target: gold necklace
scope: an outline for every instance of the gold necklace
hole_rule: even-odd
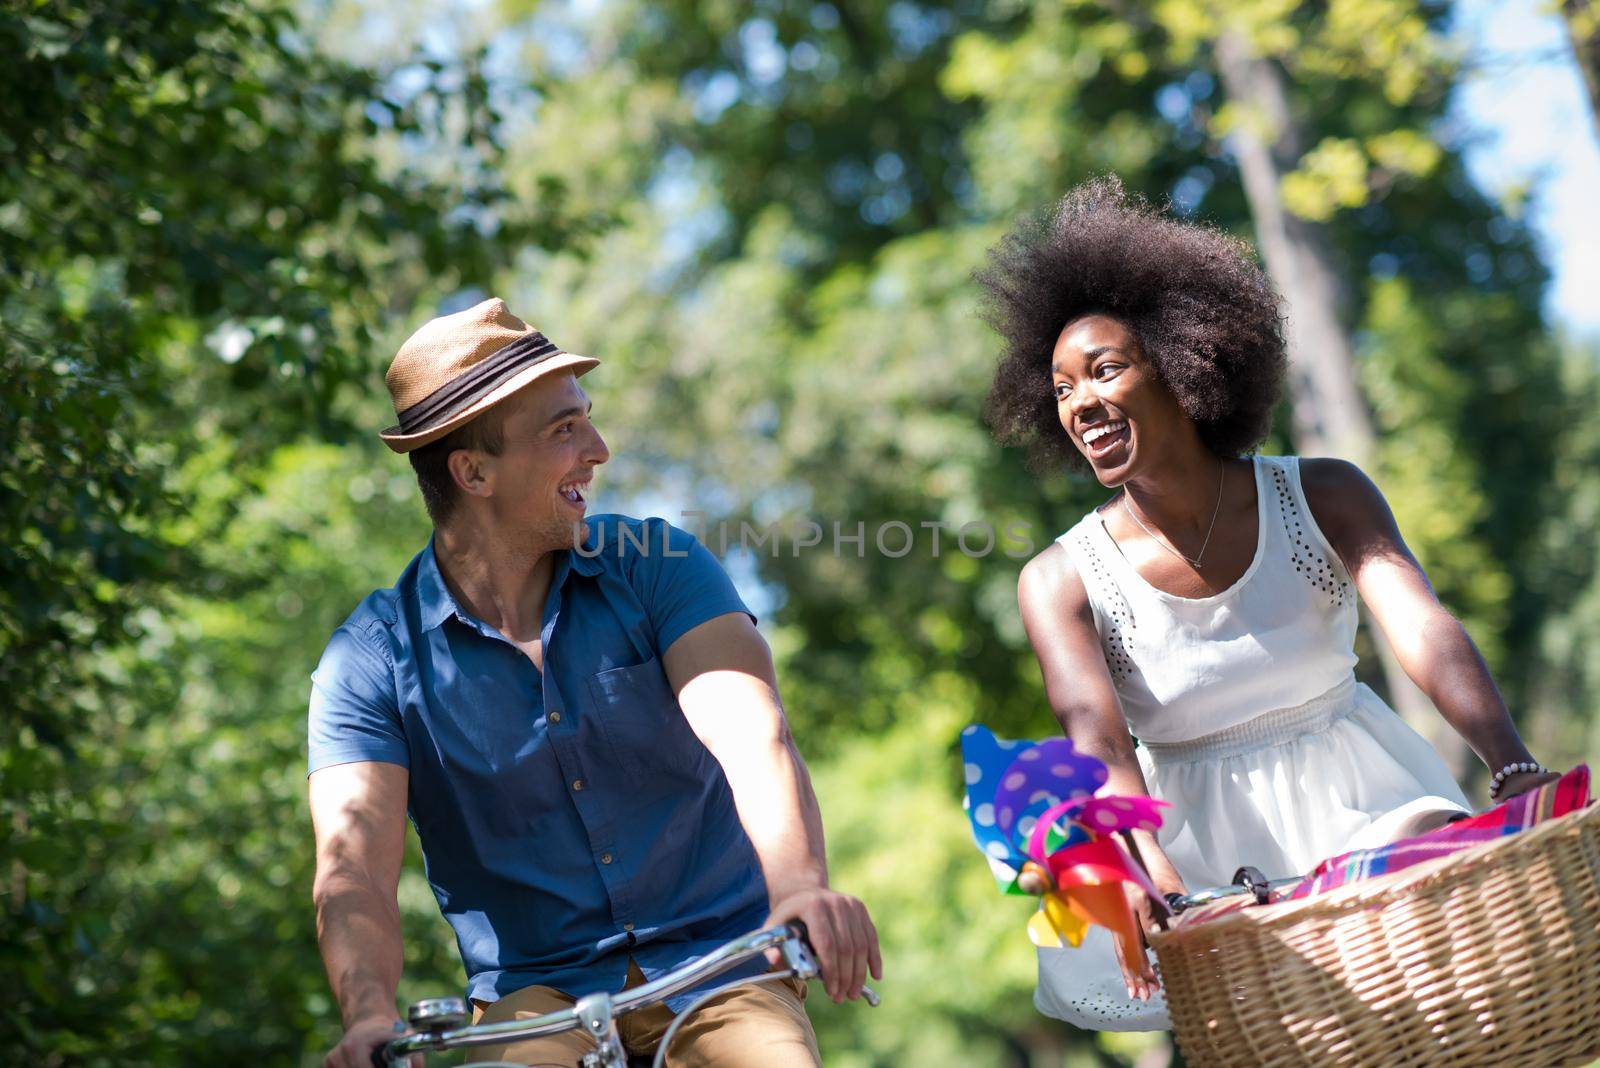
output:
[[[1123,500],[1125,510],[1138,526],[1160,546],[1181,559],[1197,570],[1201,568],[1201,561],[1208,546],[1220,509],[1226,472],[1226,462],[1222,460],[1217,499],[1212,518],[1199,553],[1193,559],[1187,556],[1145,524],[1132,509],[1130,501],[1132,495],[1125,489]]]

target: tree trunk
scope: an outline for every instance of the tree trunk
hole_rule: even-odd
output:
[[[1591,108],[1591,118],[1595,125],[1597,137],[1600,137],[1600,4],[1595,0],[1562,0],[1561,13],[1574,49],[1576,61],[1586,88]]]
[[[1251,113],[1230,136],[1257,233],[1258,243],[1267,271],[1285,302],[1293,435],[1299,452],[1344,457],[1367,469],[1376,458],[1376,431],[1360,390],[1356,360],[1339,314],[1345,303],[1337,262],[1324,227],[1288,212],[1280,196],[1281,178],[1293,169],[1305,149],[1305,135],[1293,120],[1282,72],[1269,60],[1255,55],[1246,41],[1229,31],[1215,41],[1215,58],[1226,97]],[[1369,629],[1379,653],[1389,699],[1403,719],[1430,740],[1459,779],[1470,767],[1470,752],[1404,672],[1381,632],[1368,618]]]

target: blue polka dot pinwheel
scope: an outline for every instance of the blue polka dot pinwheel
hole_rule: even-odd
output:
[[[967,810],[976,844],[984,854],[1004,894],[1040,896],[1040,907],[1028,924],[1029,937],[1040,947],[1079,946],[1089,925],[1105,926],[1122,942],[1130,960],[1143,955],[1142,936],[1124,888],[1130,884],[1149,895],[1163,913],[1162,898],[1135,856],[1122,843],[1131,829],[1157,830],[1165,803],[1154,799],[1100,794],[1109,776],[1104,762],[1077,751],[1066,737],[1034,742],[997,739],[986,727],[971,725],[962,734]]]

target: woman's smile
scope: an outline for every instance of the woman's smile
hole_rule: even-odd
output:
[[[1091,461],[1099,461],[1108,457],[1114,452],[1127,446],[1131,439],[1131,431],[1128,422],[1122,419],[1099,422],[1091,425],[1086,429],[1081,430],[1080,437],[1085,452]]]

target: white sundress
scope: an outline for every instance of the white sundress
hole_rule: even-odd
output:
[[[1258,541],[1252,564],[1232,587],[1207,598],[1183,598],[1157,590],[1136,573],[1093,511],[1061,537],[1086,587],[1107,661],[1151,795],[1172,802],[1157,838],[1189,889],[1226,885],[1239,865],[1254,865],[1272,879],[1302,874],[1326,857],[1388,841],[1402,821],[1424,809],[1469,811],[1467,801],[1436,751],[1355,676],[1356,594],[1347,571],[1318,528],[1307,506],[1295,457],[1256,457],[1253,464],[1258,498]],[[1108,931],[1092,927],[1082,947],[1040,950],[1036,1008],[1085,1029],[1125,1031],[1169,1029],[1169,1017],[1160,994],[1145,1003],[1128,997]]]

